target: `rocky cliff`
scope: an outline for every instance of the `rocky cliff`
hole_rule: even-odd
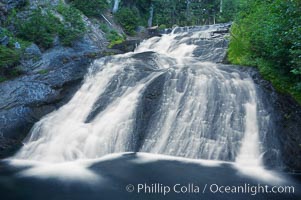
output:
[[[45,51],[41,50],[37,45],[33,43],[26,48],[20,59],[20,63],[18,68],[22,69],[22,75],[16,78],[0,83],[0,94],[1,98],[0,105],[0,157],[4,157],[12,153],[22,145],[22,141],[35,122],[48,113],[58,108],[71,97],[83,78],[89,65],[95,58],[103,56],[106,51],[107,42],[103,32],[89,18],[82,16],[87,27],[84,36],[77,40],[70,46],[66,47],[60,44],[56,39],[54,42],[53,47]],[[19,11],[19,15],[28,12],[38,6],[56,5],[60,1],[34,1],[32,0],[28,2],[23,0],[16,1],[6,0],[0,0],[0,14],[2,24],[7,22],[11,10],[21,8],[25,6],[29,3],[26,8]]]

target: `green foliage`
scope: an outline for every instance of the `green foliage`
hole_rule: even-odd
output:
[[[265,78],[271,81],[278,90],[288,92],[301,102],[301,29],[300,20],[301,22],[301,13],[300,15],[301,2],[297,0],[284,1],[280,0],[271,1],[267,0],[260,1],[256,0],[247,0],[237,18],[231,29],[231,40],[228,55],[231,62],[235,64],[258,66],[261,72]]]
[[[242,5],[241,4],[241,0],[223,0],[222,2],[222,6],[220,8],[220,12],[218,16],[218,22],[227,22],[232,21],[234,20]]]
[[[0,75],[0,83],[6,81],[8,79],[5,77]]]
[[[125,31],[127,33],[130,35],[134,35],[135,33],[135,29],[138,24],[139,20],[138,19],[138,12],[136,9],[132,9],[127,7],[123,7],[125,8],[122,8],[117,12],[115,16],[118,22],[121,24]]]
[[[195,16],[190,13],[189,15],[187,8],[186,1],[182,1],[172,0],[167,1],[153,0],[152,2],[154,6],[154,20],[153,24],[159,25],[164,24],[170,27],[174,25],[174,24],[183,25],[191,25],[195,19],[191,19]],[[192,7],[189,8],[192,9]]]
[[[124,36],[120,36],[115,30],[111,30],[107,35],[107,39],[110,41],[109,48],[113,47],[114,45],[119,44],[123,42],[124,42],[125,38]]]
[[[110,31],[109,27],[107,25],[103,23],[102,22],[99,26],[100,29],[105,33],[109,33]]]
[[[262,59],[257,61],[257,65],[261,74],[265,79],[270,81],[277,90],[283,93],[288,93],[292,95],[300,104],[301,102],[301,94],[300,81],[299,83],[294,80],[295,79],[290,76],[286,76],[282,74],[277,70],[275,70],[275,65],[271,62]]]
[[[6,69],[7,69],[12,66],[18,63],[19,61],[20,55],[20,51],[0,45],[0,68],[2,71],[2,72]]]
[[[25,42],[15,37],[12,33],[5,29],[1,29],[0,39],[1,38],[5,37],[3,36],[9,37],[9,42],[7,46],[0,45],[0,82],[7,80],[7,78],[16,76],[20,74],[22,72],[16,67],[19,63],[19,61],[22,51],[28,46],[28,42]],[[21,48],[16,50],[15,46],[16,41],[17,42],[20,44]]]
[[[61,3],[56,7],[51,7],[44,9],[39,8],[32,11],[27,18],[21,19],[16,16],[11,16],[11,19],[17,30],[17,36],[25,40],[36,43],[36,44],[44,49],[48,49],[52,46],[55,36],[58,35],[63,45],[67,46],[71,45],[73,41],[77,39],[83,35],[85,31],[85,25],[82,19],[80,11],[72,7],[66,5]],[[62,18],[60,18],[54,13],[59,13]]]
[[[47,69],[43,69],[37,72],[42,75],[44,74],[47,74],[49,71]]]
[[[231,28],[231,38],[229,46],[228,54],[228,58],[231,63],[236,64],[253,65],[252,59],[250,59],[251,55],[249,54],[252,52],[248,51],[248,47],[250,46],[250,41],[247,39],[246,34],[248,34],[247,32],[243,31],[239,25],[235,23],[234,22]]]
[[[64,19],[59,28],[58,32],[61,39],[62,44],[65,45],[70,46],[74,40],[78,39],[79,38],[84,35],[85,29],[85,25],[82,19],[80,11],[74,8],[61,3],[61,4],[58,5],[57,10],[63,17]]]
[[[180,26],[200,25],[205,24],[212,24],[215,22],[224,22],[233,21],[233,20],[241,5],[245,0],[190,0],[134,0],[136,1],[130,0],[132,1],[121,1],[121,8],[128,8],[132,9],[137,8],[139,12],[138,11],[139,20],[138,24],[146,26],[148,20],[150,16],[150,11],[153,7],[153,25],[166,25],[166,27],[171,27],[176,24]]]
[[[106,34],[106,37],[110,43],[109,46],[109,48],[113,47],[115,44],[119,44],[125,41],[126,38],[125,35],[120,35],[116,30],[112,30],[105,24],[103,23],[99,25],[101,30]]]
[[[113,47],[115,44],[119,44],[125,41],[126,37],[121,35],[116,31],[114,30],[110,30],[110,29],[106,24],[102,23],[101,25],[100,23],[100,28],[106,35],[106,37],[110,43],[109,46],[109,48]]]
[[[148,14],[147,17],[149,16],[149,11],[152,4],[154,11],[154,17],[153,24],[159,25],[164,24],[169,27],[171,27],[176,24],[182,26],[197,25],[206,24],[210,24],[214,23],[214,18],[218,19],[218,14],[220,10],[220,0],[204,0],[200,1],[196,0],[163,0],[165,1],[159,0],[153,0],[149,1],[143,0],[138,0],[137,5],[140,11],[143,6],[143,12]],[[232,0],[225,0],[230,1]]]
[[[0,38],[3,38],[5,36],[9,37],[9,42],[7,46],[12,49],[14,49],[16,41],[17,42],[20,44],[21,48],[21,50],[23,50],[28,46],[30,45],[30,42],[22,40],[16,37],[15,37],[13,33],[4,28],[0,28]]]
[[[111,30],[107,36],[107,39],[110,41],[119,40],[117,39],[122,38],[118,33],[117,31],[113,30]]]
[[[15,18],[15,25],[18,31],[17,36],[25,40],[31,41],[34,42],[40,46],[44,48],[48,48],[52,45],[55,34],[58,29],[59,20],[48,10],[47,11],[43,11],[40,9],[36,9],[25,19],[21,19]]]
[[[108,8],[108,5],[107,0],[91,0],[87,1],[79,0],[72,0],[70,1],[72,5],[84,13],[86,16],[91,17],[96,17],[100,16],[100,15],[104,10]]]
[[[32,42],[36,43],[40,48],[46,49],[52,46],[55,36],[59,36],[60,40],[63,45],[71,45],[73,41],[77,39],[83,35],[85,31],[85,25],[82,19],[80,11],[79,11],[73,7],[67,6],[66,4],[60,3],[57,7],[51,6],[43,8],[39,8],[30,11],[26,17],[22,16],[18,16],[16,10],[13,10],[8,17],[5,26],[14,26],[16,31],[16,36],[7,30],[5,29],[1,29],[0,36],[1,38],[5,36],[9,37],[9,44],[6,46],[0,46],[0,79],[3,81],[11,77],[17,76],[21,74],[21,70],[16,67],[19,63],[20,57],[26,47]],[[15,48],[16,41],[20,44],[21,48],[19,49]]]
[[[163,30],[167,28],[168,27],[164,24],[162,24],[159,26],[159,30]]]
[[[4,23],[4,27],[7,27],[11,25],[12,24],[14,24],[14,20],[16,19],[17,12],[14,8],[9,14],[7,17],[7,19],[8,20],[4,21],[3,25]]]
[[[0,82],[7,80],[9,78],[17,76],[21,74],[23,72],[15,65],[19,64],[20,54],[20,52],[4,47],[0,46]]]

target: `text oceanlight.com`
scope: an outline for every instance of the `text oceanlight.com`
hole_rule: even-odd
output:
[[[248,194],[252,195],[261,194],[279,194],[283,193],[292,194],[296,192],[294,186],[279,186],[281,185],[273,186],[261,184],[252,185],[246,183],[242,185],[235,185],[229,186],[231,185],[208,184],[200,185],[192,183],[187,184],[183,184],[165,185],[160,183],[156,183],[152,184],[143,183],[144,184],[129,184],[125,187],[127,192],[142,194],[157,194],[168,195],[169,193],[188,194],[200,194],[211,193],[216,194],[214,193],[227,194]]]

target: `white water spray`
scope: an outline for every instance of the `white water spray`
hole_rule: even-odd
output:
[[[256,89],[252,80],[248,75],[230,67],[201,61],[215,59],[215,53],[216,43],[210,43],[211,33],[215,26],[211,26],[204,30],[193,31],[176,28],[172,33],[144,41],[133,53],[98,60],[92,66],[82,86],[70,101],[58,110],[46,116],[35,124],[24,146],[14,158],[57,163],[82,159],[94,159],[114,152],[138,151],[192,158],[233,161],[244,164],[251,163],[255,166],[261,166],[260,151]],[[141,105],[146,98],[144,93],[151,84],[159,84],[157,78],[165,75],[162,84],[162,93],[154,110],[146,110],[150,115],[147,127],[143,127],[143,133],[137,133],[137,128],[146,118],[140,115]],[[204,44],[207,48],[198,59],[194,54],[197,50],[199,44]],[[148,51],[157,52],[152,54]]]
[[[115,13],[118,11],[119,7],[120,0],[114,0],[114,4],[112,12]]]
[[[148,21],[148,27],[152,27],[153,20],[154,8],[153,4],[151,4],[150,9],[150,15]]]

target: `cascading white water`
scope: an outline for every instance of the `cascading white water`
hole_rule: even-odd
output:
[[[118,11],[119,7],[120,0],[114,0],[114,4],[112,12],[115,13]]]
[[[137,151],[148,152],[193,158],[200,158],[218,160],[235,160],[241,163],[250,162],[256,165],[260,165],[260,145],[259,140],[257,103],[256,90],[253,82],[248,75],[226,66],[202,61],[211,58],[215,59],[216,47],[216,40],[212,43],[208,43],[212,31],[218,26],[210,26],[205,29],[186,31],[175,29],[172,33],[150,39],[143,42],[134,53],[100,59],[93,64],[82,86],[70,101],[58,110],[48,115],[35,124],[23,148],[16,154],[15,158],[22,159],[52,162],[60,162],[80,159],[95,158],[114,152]],[[150,93],[156,107],[152,109],[146,102],[145,92],[151,89],[151,85],[162,85],[162,91],[158,88]],[[199,58],[194,55],[199,43],[206,45],[207,50]],[[143,114],[141,114],[141,104],[145,104]],[[211,47],[215,51],[210,51]],[[156,53],[146,53],[152,51]],[[160,90],[160,94],[156,94]]]
[[[155,73],[143,79],[133,87],[123,88],[122,94],[111,102],[110,106],[93,120],[89,123],[84,123],[99,95],[103,93],[114,76],[122,71],[127,63],[110,63],[104,64],[104,60],[100,60],[94,63],[95,66],[102,66],[99,72],[93,74],[93,67],[87,76],[84,84],[71,100],[70,102],[58,110],[50,114],[37,123],[33,128],[28,141],[17,155],[17,157],[38,160],[54,162],[67,161],[84,158],[95,158],[109,153],[129,151],[132,149],[129,141],[132,129],[136,104],[143,88],[156,75]]]
[[[148,21],[148,27],[152,27],[153,20],[154,8],[153,4],[151,4],[150,9],[149,13],[150,11],[150,15]]]
[[[217,160],[235,160],[241,164],[261,165],[259,136],[256,101],[257,100],[255,87],[253,82],[250,77],[244,77],[235,72],[230,73],[219,69],[215,63],[201,62],[196,59],[191,58],[196,47],[194,44],[187,45],[187,41],[192,39],[201,40],[207,39],[211,37],[210,33],[214,27],[213,26],[204,31],[195,32],[187,35],[187,32],[174,33],[175,28],[171,34],[161,36],[162,38],[153,38],[146,41],[137,48],[136,52],[141,52],[150,50],[173,57],[177,60],[177,65],[170,69],[171,73],[170,81],[164,87],[162,100],[160,104],[160,112],[155,118],[143,145],[141,151],[195,158],[203,158]],[[243,112],[244,116],[240,116]],[[216,52],[209,52],[213,54]]]
[[[169,81],[165,86],[163,92],[163,96],[159,106],[160,110],[159,114],[154,116],[151,128],[148,133],[141,151],[173,155],[194,158],[203,158],[217,160],[234,160],[237,154],[240,142],[245,134],[248,138],[250,134],[257,136],[252,141],[248,140],[248,144],[242,146],[247,149],[243,153],[249,153],[258,158],[259,154],[258,138],[258,130],[250,126],[257,126],[256,110],[256,106],[249,108],[255,97],[251,90],[253,82],[250,78],[243,78],[237,73],[233,72],[232,74],[219,70],[215,64],[211,63],[204,63],[196,61],[194,63],[190,61],[183,62],[189,64],[178,69],[171,69],[171,73]],[[246,147],[250,144],[255,149]],[[239,116],[244,112],[246,116]]]
[[[252,84],[248,85],[248,86],[251,99],[250,97],[250,101],[244,104],[246,112],[245,121],[245,133],[244,138],[242,141],[242,143],[239,154],[236,158],[236,162],[242,165],[247,166],[258,166],[262,164],[261,162],[260,155],[259,135],[257,113],[256,92],[254,85],[255,84]]]

